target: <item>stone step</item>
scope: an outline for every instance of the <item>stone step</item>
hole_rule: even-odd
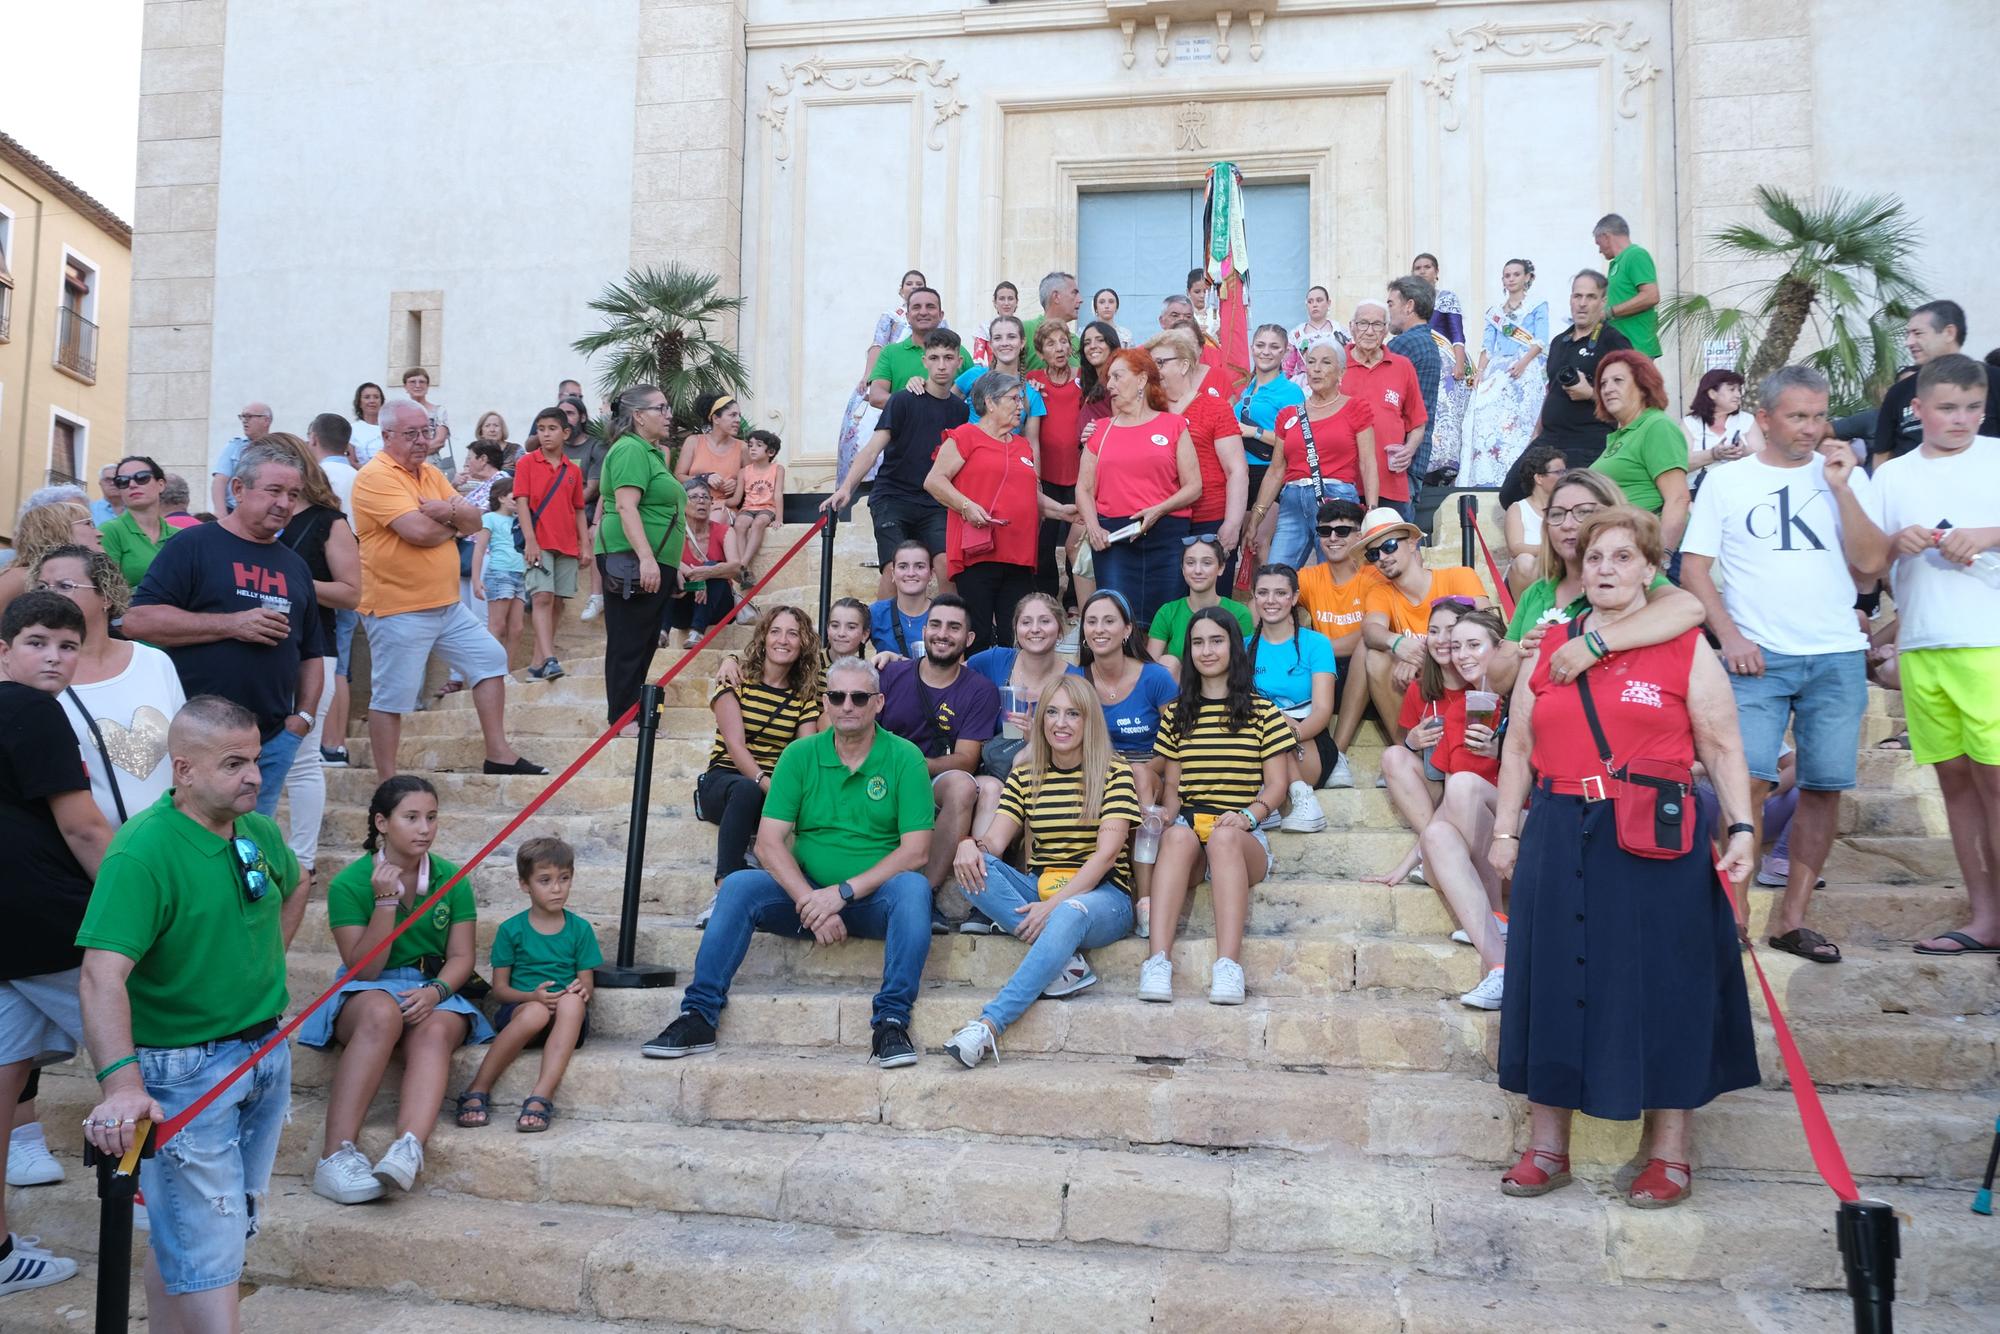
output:
[[[1790,1215],[1752,1230],[1759,1202],[1720,1183],[1675,1211],[1650,1214],[1587,1199],[1578,1188],[1508,1211],[1441,1213],[1427,1242],[1442,1274],[1408,1274],[1381,1255],[1400,1239],[1393,1220],[1371,1226],[1372,1207],[1331,1179],[1324,1191],[1296,1190],[1297,1210],[1280,1224],[1293,1243],[1283,1254],[1169,1252],[1116,1240],[1117,1233],[1146,1227],[1174,1197],[1149,1199],[1138,1218],[1119,1218],[1100,1190],[1073,1191],[1050,1219],[1045,1182],[1019,1182],[1016,1162],[966,1152],[947,1199],[926,1209],[951,1224],[936,1235],[561,1204],[498,1201],[450,1192],[420,1192],[371,1209],[343,1208],[313,1195],[301,1178],[274,1178],[268,1218],[251,1250],[245,1329],[316,1334],[415,1334],[472,1328],[510,1334],[533,1327],[592,1334],[613,1329],[889,1330],[948,1329],[999,1334],[1069,1326],[1076,1311],[1105,1333],[1235,1328],[1389,1334],[1495,1331],[1690,1329],[1775,1333],[1833,1328],[1846,1320],[1828,1237],[1813,1235],[1811,1192],[1764,1189]],[[1908,1249],[1900,1270],[1900,1327],[1919,1334],[1990,1326],[1989,1282],[1967,1259],[1978,1243],[1961,1217],[1941,1220],[1939,1245]],[[43,1236],[74,1255],[95,1244],[94,1202],[74,1183],[48,1190]],[[1717,1270],[1746,1249],[1777,1254],[1744,1291],[1728,1291],[1712,1278],[1654,1288],[1656,1270]],[[960,1224],[1070,1227],[1071,1218],[1088,1243],[959,1239]],[[1563,1280],[1536,1282],[1512,1273],[1517,1247],[1532,1247]],[[1745,1216],[1711,1246],[1693,1217],[1712,1218],[1732,1204]],[[1358,1248],[1330,1264],[1311,1248],[1345,1232]],[[11,1299],[53,1306],[59,1287]],[[1780,1272],[1810,1274],[1805,1292],[1783,1281]],[[1001,1212],[1022,1195],[1040,1214]]]

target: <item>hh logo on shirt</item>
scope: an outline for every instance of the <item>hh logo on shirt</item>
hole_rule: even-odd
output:
[[[289,599],[287,579],[282,571],[269,569],[236,561],[232,566],[232,576],[238,596],[257,599],[267,608],[289,616],[293,602]]]
[[[1633,680],[1626,685],[1621,694],[1621,703],[1645,705],[1652,708],[1659,709],[1664,707],[1659,686],[1655,683]]]

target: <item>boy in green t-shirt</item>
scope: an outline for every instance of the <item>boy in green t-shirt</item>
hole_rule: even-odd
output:
[[[545,1132],[556,1112],[552,1099],[572,1055],[589,1036],[588,1007],[594,987],[593,969],[604,962],[592,927],[585,919],[566,910],[574,875],[574,849],[561,838],[547,836],[527,840],[517,851],[517,874],[531,907],[500,924],[492,948],[492,996],[503,1003],[493,1019],[497,1033],[475,1077],[459,1101],[458,1125],[471,1129],[487,1125],[491,1089],[525,1048],[542,1046],[539,1076],[516,1121],[517,1132]]]
[[[1190,595],[1163,605],[1149,626],[1148,653],[1178,679],[1181,660],[1185,653],[1187,629],[1195,612],[1219,605],[1234,617],[1247,637],[1255,627],[1254,617],[1246,606],[1215,592],[1226,559],[1219,537],[1210,533],[1184,538],[1182,573]]]

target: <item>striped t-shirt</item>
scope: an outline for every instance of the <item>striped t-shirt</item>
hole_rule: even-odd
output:
[[[800,726],[820,717],[821,707],[818,698],[801,699],[786,688],[746,682],[732,689],[717,690],[711,701],[725,693],[733,693],[738,701],[746,744],[753,758],[767,771],[774,768],[782,751],[798,736]],[[734,768],[719,728],[708,759],[708,770]]]
[[[1225,700],[1201,699],[1191,722],[1183,724],[1178,700],[1164,712],[1155,749],[1160,758],[1180,764],[1179,796],[1185,810],[1217,814],[1245,809],[1263,787],[1263,762],[1292,750],[1297,741],[1281,713],[1267,698],[1255,697],[1250,722],[1240,731],[1230,730]]]
[[[1098,824],[1084,821],[1084,786],[1081,768],[1068,770],[1052,767],[1045,772],[1039,792],[1032,795],[1027,764],[1017,764],[1011,769],[1003,785],[999,811],[1033,833],[1031,871],[1037,875],[1053,867],[1072,870],[1082,867],[1096,852]],[[1123,819],[1136,828],[1140,815],[1136,786],[1129,766],[1115,759],[1108,770],[1097,820]],[[1123,847],[1106,882],[1129,891],[1132,882],[1128,854]]]

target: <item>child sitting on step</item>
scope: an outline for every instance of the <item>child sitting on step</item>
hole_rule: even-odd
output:
[[[552,1099],[574,1051],[581,1047],[589,1034],[588,1007],[594,986],[593,969],[604,962],[592,926],[567,908],[574,875],[574,849],[559,837],[545,836],[526,840],[517,850],[517,875],[531,906],[500,924],[491,949],[492,996],[502,1003],[493,1020],[498,1032],[471,1084],[458,1098],[458,1125],[469,1129],[487,1125],[491,1090],[521,1052],[532,1045],[543,1048],[538,1077],[517,1118],[516,1130],[527,1134],[546,1131],[557,1112]]]
[[[782,445],[779,437],[767,430],[750,431],[745,439],[746,462],[739,475],[742,490],[735,520],[735,530],[741,552],[742,571],[738,578],[739,585],[747,591],[756,582],[753,567],[768,529],[781,522],[785,492],[785,469],[774,461]]]

